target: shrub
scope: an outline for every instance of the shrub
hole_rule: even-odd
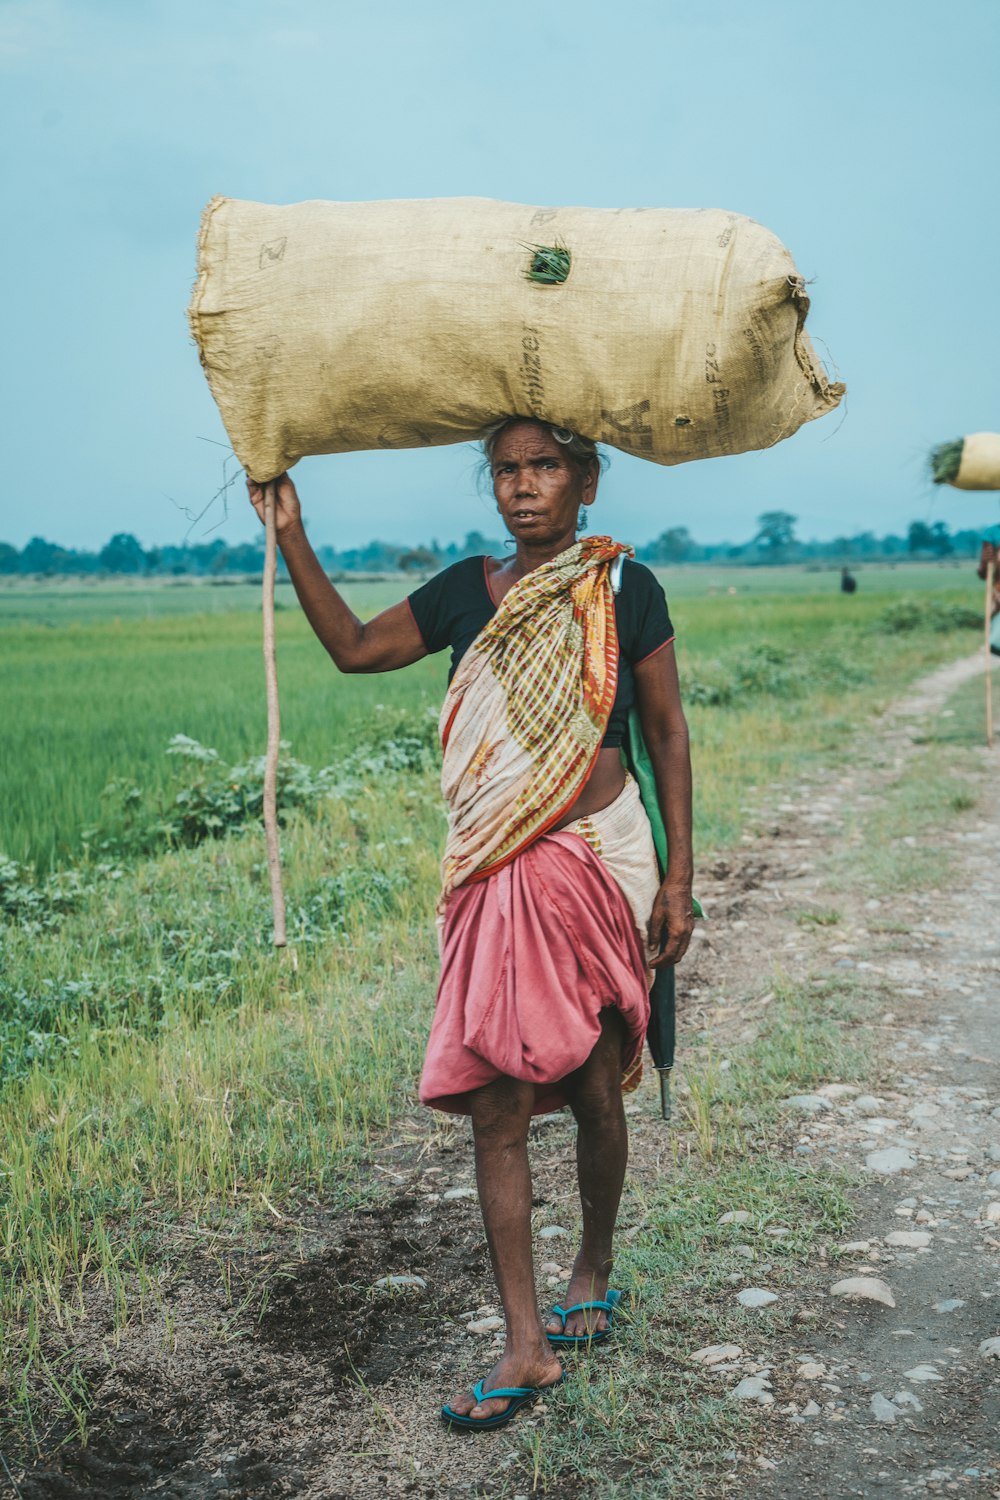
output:
[[[876,621],[876,628],[891,633],[904,633],[916,631],[943,633],[954,630],[982,628],[982,617],[976,610],[964,605],[927,598],[904,597],[889,604]]]
[[[152,801],[144,790],[127,780],[112,781],[102,794],[102,817],[83,837],[86,848],[104,855],[148,855],[164,848],[196,845],[205,840],[261,823],[265,759],[261,755],[239,765],[226,765],[217,751],[179,733],[167,745],[166,753],[178,762],[179,777],[187,775],[165,801]],[[405,721],[390,727],[377,742],[362,744],[340,762],[315,770],[288,754],[289,744],[283,741],[278,770],[276,797],[279,819],[293,809],[309,809],[325,796],[348,796],[365,780],[430,768],[438,755],[436,731],[430,719],[426,723]]]
[[[750,697],[793,698],[820,687],[832,688],[854,686],[866,680],[868,673],[846,654],[832,650],[796,650],[764,641],[753,647],[737,649],[725,658],[717,658],[705,662],[696,673],[686,676],[682,686],[684,699],[687,703],[711,706],[737,706]]]

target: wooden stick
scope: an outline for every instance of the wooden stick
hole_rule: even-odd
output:
[[[274,598],[277,558],[275,512],[276,496],[274,483],[264,486],[265,526],[265,557],[262,606],[263,622],[263,639],[267,708],[267,743],[263,795],[263,813],[273,913],[273,942],[275,947],[285,947],[287,942],[285,904],[282,880],[279,835],[276,805],[277,775],[280,744],[280,712],[276,663]]]
[[[992,610],[995,575],[995,560],[990,560],[987,565],[986,578],[985,613],[985,678],[986,700],[986,742],[988,748],[992,748],[993,735],[992,691],[991,632]]]

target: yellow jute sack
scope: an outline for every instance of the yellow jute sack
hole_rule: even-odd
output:
[[[540,417],[645,458],[667,465],[771,446],[837,405],[845,387],[829,382],[802,327],[809,302],[790,255],[770,232],[746,217],[718,210],[535,208],[480,198],[271,206],[219,197],[210,202],[203,217],[190,321],[204,368],[237,456],[252,478],[266,482],[307,454],[444,444],[473,439],[511,413]],[[569,272],[563,282],[542,285],[528,277],[539,246],[569,251]]]
[[[1000,490],[1000,433],[979,432],[966,435],[963,440],[961,458],[957,475],[951,482],[954,487],[967,490]]]

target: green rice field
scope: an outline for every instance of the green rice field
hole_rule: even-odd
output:
[[[100,820],[102,790],[114,780],[129,779],[148,793],[167,793],[177,768],[163,753],[174,734],[188,735],[233,763],[261,750],[265,733],[258,592],[254,585],[162,584],[13,585],[0,590],[4,716],[0,728],[0,852],[47,870],[79,855],[82,832]],[[858,595],[841,597],[836,570],[685,568],[662,573],[677,628],[679,657],[694,733],[700,788],[698,814],[702,843],[718,844],[734,836],[742,781],[780,776],[789,755],[829,753],[859,711],[872,712],[889,691],[922,666],[976,644],[971,629],[948,629],[948,611],[979,608],[975,577],[969,566],[866,567]],[[296,757],[316,767],[333,762],[359,741],[377,742],[390,724],[437,712],[446,682],[446,653],[388,677],[340,677],[310,631],[287,584],[279,592],[278,635],[284,736]],[[400,598],[412,583],[348,583],[344,593],[365,618]],[[930,601],[933,629],[915,608],[910,628],[886,631],[883,616],[906,600]],[[796,725],[793,737],[772,733],[778,722]]]

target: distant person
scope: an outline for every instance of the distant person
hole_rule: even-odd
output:
[[[990,650],[992,654],[1000,656],[1000,528],[994,528],[987,534],[982,543],[979,563],[977,571],[980,579],[987,580],[989,565],[993,564],[993,584],[991,602]]]
[[[849,594],[855,593],[857,589],[857,581],[851,572],[849,568],[845,566],[841,571],[840,589],[842,593]]]

